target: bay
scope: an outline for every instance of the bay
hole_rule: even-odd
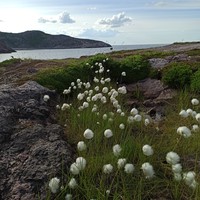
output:
[[[143,45],[114,45],[113,44],[112,49],[107,47],[103,48],[86,48],[66,49],[40,49],[34,50],[36,49],[30,50],[16,50],[18,51],[12,53],[0,54],[0,62],[13,58],[30,59],[38,59],[43,60],[56,59],[75,58],[80,58],[81,56],[85,56],[94,55],[100,53],[108,53],[114,51],[128,50],[143,49],[154,47],[164,46],[164,44],[145,44]]]

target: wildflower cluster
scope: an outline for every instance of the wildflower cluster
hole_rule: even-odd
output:
[[[166,159],[167,163],[171,164],[172,171],[174,175],[174,179],[177,181],[179,181],[184,180],[187,185],[192,188],[195,189],[197,185],[197,183],[195,179],[196,174],[195,173],[194,171],[184,172],[183,174],[182,169],[182,165],[178,162],[180,162],[180,156],[175,152],[169,152],[168,154],[167,152]]]
[[[108,197],[115,199],[116,192],[119,192],[122,197],[127,195],[122,193],[130,190],[130,185],[134,185],[140,181],[146,182],[157,179],[159,173],[158,164],[153,165],[163,159],[159,157],[159,151],[153,143],[154,136],[150,134],[146,136],[145,133],[156,129],[150,116],[146,116],[135,107],[127,109],[123,104],[123,99],[127,92],[127,88],[123,85],[116,86],[111,80],[108,75],[109,70],[104,67],[108,59],[104,59],[102,63],[96,63],[90,68],[94,70],[95,75],[92,82],[82,82],[80,78],[71,83],[70,87],[64,90],[63,94],[67,96],[74,90],[74,101],[71,103],[65,102],[57,107],[63,115],[68,117],[66,120],[70,121],[69,129],[74,138],[76,138],[77,157],[74,162],[70,165],[67,185],[64,192],[66,200],[71,199],[75,196],[79,198],[83,191],[87,191],[86,199],[104,199]],[[175,151],[169,151],[166,155],[166,160],[173,174],[174,179],[177,181],[183,180],[189,187],[195,189],[198,185],[195,178],[196,174],[194,171],[183,172],[180,157]],[[190,137],[192,132],[196,132],[200,129],[195,123],[190,130],[187,126],[181,126],[177,129],[177,133],[186,138]],[[179,115],[184,118],[192,117],[198,122],[200,122],[200,113],[190,109],[180,111]],[[49,181],[49,187],[52,193],[57,193],[60,189],[60,181],[56,176]],[[199,104],[198,99],[192,99],[192,105],[195,106]],[[122,77],[126,76],[126,72],[121,72]],[[127,200],[131,198],[131,196],[127,196]],[[88,189],[90,187],[95,191]],[[130,184],[125,183],[126,181]]]
[[[181,135],[186,138],[190,137],[192,135],[192,131],[195,132],[196,132],[200,129],[199,128],[198,124],[193,124],[190,130],[187,126],[181,126],[177,129],[177,133]],[[190,108],[186,109],[182,109],[179,114],[182,118],[186,118],[191,117],[194,119],[196,119],[196,122],[199,123],[200,121],[200,113],[198,113],[194,110],[193,110]],[[195,98],[191,100],[191,104],[194,106],[197,106],[199,104],[199,100]]]

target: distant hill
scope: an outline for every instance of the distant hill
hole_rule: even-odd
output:
[[[14,52],[14,50],[6,45],[5,43],[0,41],[0,53],[9,53]]]
[[[54,49],[75,48],[90,48],[107,47],[112,46],[104,42],[95,40],[85,39],[76,38],[65,35],[55,35],[47,34],[41,31],[25,31],[27,32],[17,33],[12,33],[0,32],[0,42],[2,41],[8,46],[14,49]]]

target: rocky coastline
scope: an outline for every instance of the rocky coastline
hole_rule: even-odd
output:
[[[11,53],[16,51],[6,45],[5,43],[0,41],[0,53]]]

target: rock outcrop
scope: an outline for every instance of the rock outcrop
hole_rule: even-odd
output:
[[[40,199],[45,199],[46,194],[47,184],[50,178],[56,176],[61,177],[62,173],[61,170],[66,170],[71,163],[72,155],[72,149],[68,143],[64,139],[64,135],[62,127],[55,123],[54,115],[55,111],[55,105],[56,95],[54,92],[47,89],[32,81],[30,81],[19,87],[15,87],[11,85],[0,85],[0,142],[0,174],[1,178],[0,185],[0,199],[5,200],[18,200],[37,199],[39,194]],[[45,102],[42,97],[46,94],[50,96],[49,102]]]
[[[152,68],[159,69],[163,69],[161,68],[167,67],[165,66],[173,62],[179,62],[192,61],[196,61],[196,58],[191,58],[191,56],[189,56],[186,54],[176,54],[178,55],[171,56],[167,56],[164,58],[153,58],[149,59],[149,62]]]
[[[164,116],[165,115],[164,110],[164,105],[165,105],[167,101],[169,101],[176,95],[176,91],[171,89],[166,86],[159,80],[155,79],[148,78],[135,83],[126,85],[127,90],[129,99],[126,104],[130,106],[143,107],[145,112],[145,113],[149,113],[150,110],[153,114],[154,119],[157,114]]]
[[[6,45],[4,42],[0,41],[0,53],[9,53],[14,52],[16,51]]]

